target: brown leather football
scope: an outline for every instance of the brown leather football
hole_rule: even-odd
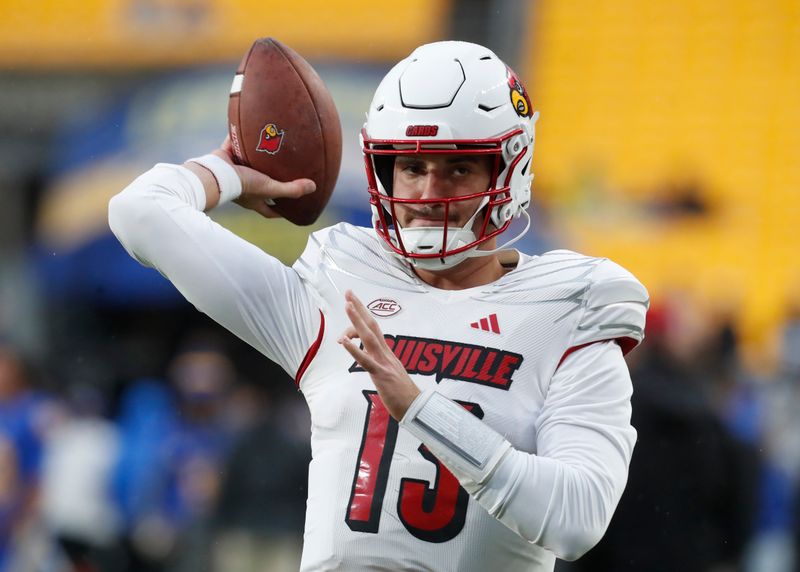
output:
[[[273,208],[285,218],[297,225],[308,225],[316,221],[329,200],[339,173],[342,149],[341,124],[333,98],[320,77],[307,61],[292,49],[272,38],[263,38],[255,41],[238,68],[231,89],[228,111],[229,132],[236,162],[251,167],[281,182],[308,177],[316,182],[316,191],[297,199],[276,199]]]

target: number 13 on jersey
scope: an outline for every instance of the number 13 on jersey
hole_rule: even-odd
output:
[[[363,390],[367,403],[367,412],[345,521],[352,531],[378,533],[381,512],[399,425],[389,414],[375,390]],[[421,479],[403,478],[400,483],[397,507],[398,516],[405,527],[413,536],[428,542],[446,542],[457,536],[464,526],[469,496],[449,470],[440,463],[423,444],[419,446],[418,452],[436,467],[436,477],[434,483]],[[483,412],[478,404],[457,402],[479,418],[483,418]]]

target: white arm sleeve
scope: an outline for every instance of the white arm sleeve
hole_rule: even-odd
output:
[[[414,401],[401,424],[419,438],[451,471],[475,500],[493,516],[525,539],[545,547],[561,559],[574,560],[590,549],[603,535],[625,487],[628,468],[637,432],[630,425],[632,385],[619,345],[613,342],[598,342],[574,352],[567,357],[555,374],[537,424],[537,454],[516,450],[494,430],[454,403],[445,411],[437,411],[435,417],[460,418],[464,429],[453,424],[431,428],[424,413],[427,406],[442,407],[440,403],[424,393],[416,399],[424,403],[420,408]],[[491,451],[484,451],[486,443],[491,444]]]
[[[305,284],[294,270],[216,223],[204,213],[205,195],[201,181],[191,170],[176,165],[160,164],[139,177],[109,202],[109,225],[130,255],[143,264],[154,268],[171,281],[189,302],[281,366],[293,377],[317,335],[321,319],[317,304]]]

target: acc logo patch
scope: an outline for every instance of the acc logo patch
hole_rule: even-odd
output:
[[[369,303],[367,307],[370,311],[370,312],[379,317],[387,317],[392,316],[400,312],[402,308],[397,302],[391,299],[387,299],[379,298]]]
[[[510,98],[516,112],[520,117],[532,117],[533,112],[531,103],[528,95],[524,87],[516,74],[511,68],[507,68],[508,81],[508,85],[510,89]]]
[[[255,150],[275,155],[280,149],[284,134],[284,130],[280,130],[274,123],[268,123],[261,131],[258,145]]]

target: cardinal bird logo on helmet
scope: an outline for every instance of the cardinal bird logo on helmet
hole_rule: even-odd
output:
[[[516,112],[520,117],[532,117],[532,106],[528,95],[524,87],[515,72],[507,67],[508,83],[510,90],[510,98]]]
[[[262,152],[274,155],[280,150],[281,145],[284,135],[284,130],[280,129],[273,123],[268,123],[261,131],[259,141],[256,150]]]

